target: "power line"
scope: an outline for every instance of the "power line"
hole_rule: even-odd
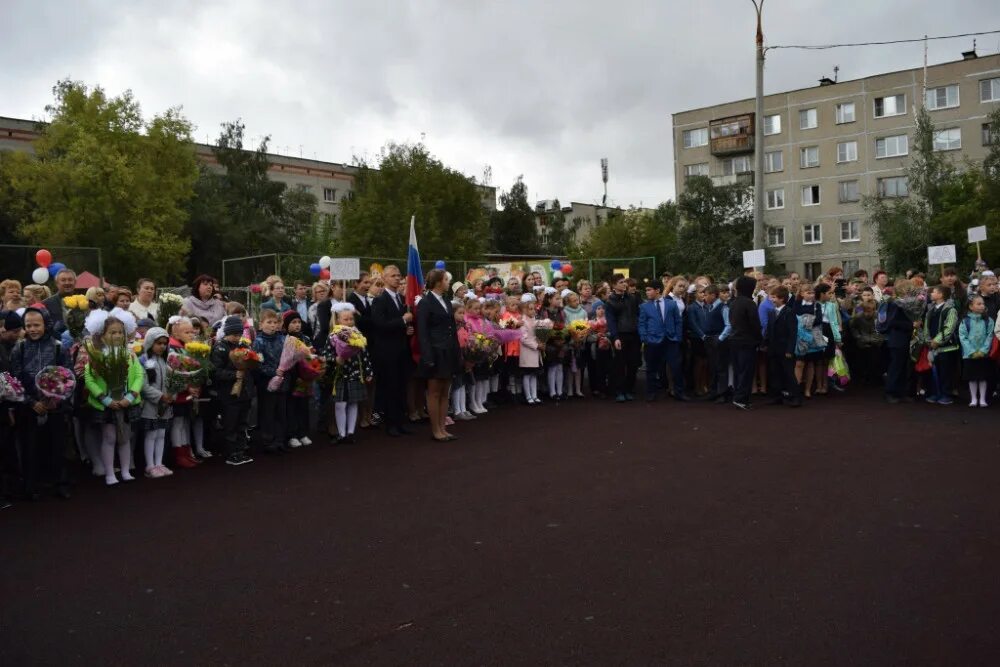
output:
[[[979,36],[995,34],[1000,34],[1000,30],[987,31],[941,36],[934,36],[909,39],[855,43],[816,45],[785,45],[767,46],[766,50],[777,49],[793,49],[816,50],[823,50],[846,47],[870,46],[875,45],[887,45],[907,43],[914,43],[935,40],[940,40]]]

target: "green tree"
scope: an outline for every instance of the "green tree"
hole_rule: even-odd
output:
[[[41,127],[33,159],[10,161],[12,187],[19,204],[19,235],[36,244],[95,246],[102,248],[111,280],[128,284],[140,276],[148,276],[161,281],[175,279],[181,274],[191,241],[183,232],[187,216],[186,204],[192,196],[198,170],[191,135],[191,124],[174,107],[146,122],[130,90],[117,97],[108,97],[99,86],[90,91],[83,83],[64,80],[53,88],[55,103],[45,108],[53,120]]]
[[[492,250],[497,253],[533,255],[542,253],[539,241],[535,212],[528,202],[528,192],[522,176],[518,176],[510,190],[500,194],[500,208],[492,213],[490,221],[492,235]]]
[[[584,222],[580,216],[570,221],[566,221],[566,216],[557,198],[554,202],[554,212],[545,214],[546,230],[546,242],[542,247],[543,254],[560,255],[570,255],[575,253],[576,243],[576,235]]]
[[[576,254],[580,258],[622,258],[655,255],[657,267],[668,267],[668,262],[674,257],[680,219],[677,205],[671,201],[660,204],[653,212],[634,209],[610,211],[606,221],[592,228]]]
[[[452,259],[475,258],[485,251],[489,240],[489,225],[474,180],[445,166],[430,155],[422,144],[390,144],[382,153],[377,170],[362,162],[355,184],[354,197],[343,202],[337,244],[338,253],[383,258],[405,258],[408,241],[410,217],[415,215],[418,242],[422,257],[430,259]]]
[[[700,176],[687,179],[685,190],[678,199],[678,208],[683,221],[677,233],[677,243],[667,265],[676,272],[707,274],[717,277],[733,277],[743,272],[742,252],[752,248],[753,230],[752,187],[740,184],[715,186],[709,177]]]

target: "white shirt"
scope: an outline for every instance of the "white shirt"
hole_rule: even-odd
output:
[[[678,307],[680,314],[683,315],[686,305],[683,299],[674,295],[672,292],[669,296],[673,300],[674,300]]]
[[[432,290],[430,293],[434,295],[446,312],[448,311],[448,308],[443,297],[436,292]]]
[[[395,291],[385,287],[385,292],[387,292],[400,309],[405,309],[405,303],[403,303],[399,296]]]

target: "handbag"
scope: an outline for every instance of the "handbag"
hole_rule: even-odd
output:
[[[846,386],[850,381],[850,374],[848,365],[844,356],[841,350],[837,349],[834,356],[831,360],[828,367],[828,377],[834,381],[840,387]]]
[[[993,336],[989,352],[988,357],[995,362],[1000,361],[1000,340],[995,336]]]
[[[920,351],[914,368],[916,372],[921,373],[929,372],[932,368],[932,365],[928,346],[923,346]]]

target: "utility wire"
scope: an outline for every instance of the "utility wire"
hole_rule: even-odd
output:
[[[783,45],[767,46],[766,50],[778,49],[824,50],[837,48],[879,45],[887,45],[907,43],[914,43],[935,40],[940,40],[979,36],[995,34],[1000,34],[1000,30],[987,31],[941,36],[932,36],[920,38],[870,42],[820,45]]]

